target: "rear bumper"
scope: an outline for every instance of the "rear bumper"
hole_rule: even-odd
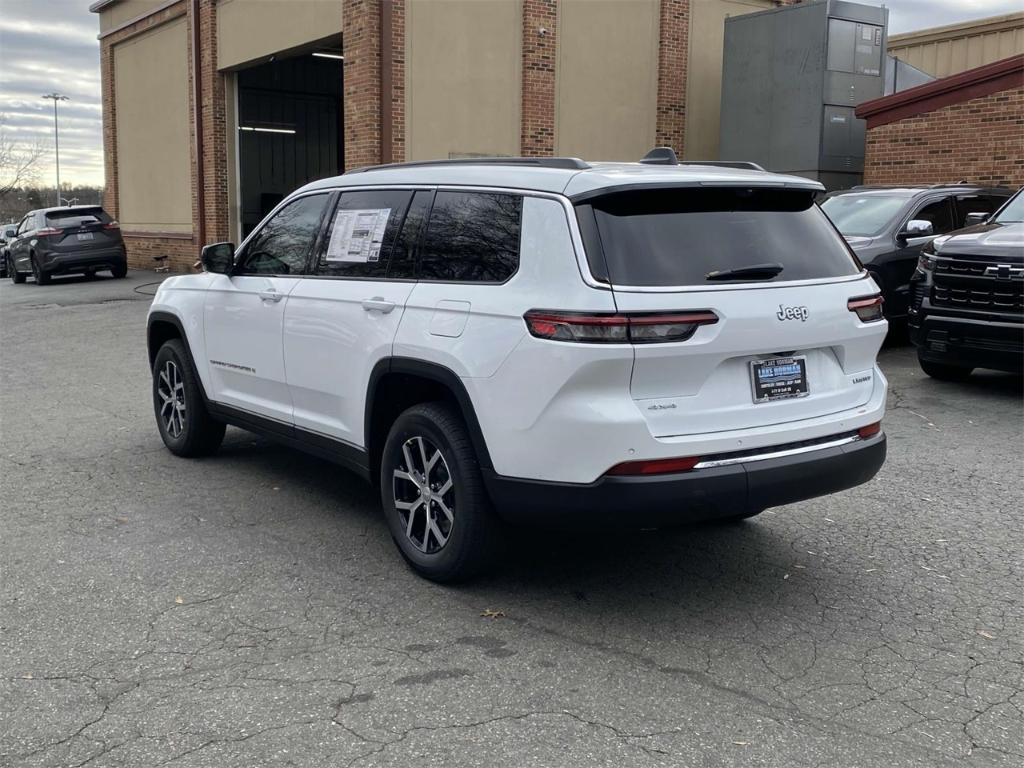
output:
[[[984,368],[1019,373],[1024,369],[1024,324],[925,314],[914,319],[910,326],[910,339],[917,347],[920,358],[927,361],[957,366]]]
[[[590,484],[557,483],[506,477],[485,470],[485,483],[498,514],[508,522],[554,527],[592,526],[630,528],[660,527],[744,514],[845,490],[871,480],[885,461],[887,441],[883,432],[871,438],[799,454],[650,477],[603,477]]]
[[[122,267],[126,265],[126,251],[122,248],[109,248],[68,253],[56,252],[45,253],[40,260],[40,269],[49,274],[59,274],[84,271],[88,269],[112,269],[116,267]]]

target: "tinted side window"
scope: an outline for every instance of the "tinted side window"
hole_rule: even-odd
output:
[[[277,212],[259,231],[247,245],[239,271],[243,274],[301,275],[305,272],[306,262],[318,234],[329,195],[325,193],[298,198]]]
[[[397,190],[342,192],[323,246],[318,256],[316,274],[325,276],[376,277],[383,278],[386,274],[393,244],[402,225],[413,192]]]
[[[513,194],[439,191],[436,195],[419,256],[419,277],[423,280],[500,283],[512,276],[518,268],[522,210],[522,197]]]
[[[987,215],[992,213],[1005,202],[1006,197],[997,197],[986,195],[972,195],[968,196],[962,196],[957,198],[957,227],[964,227],[966,216],[970,213],[983,213]]]
[[[393,279],[415,279],[415,260],[416,249],[434,197],[434,191],[421,190],[415,193],[407,214],[400,234],[393,246],[388,268],[387,277]]]
[[[932,223],[934,235],[950,232],[955,228],[953,222],[950,201],[948,198],[942,200],[933,202],[926,205],[911,217],[911,219],[928,221]]]

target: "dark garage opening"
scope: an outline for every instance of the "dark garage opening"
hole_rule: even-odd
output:
[[[342,172],[344,155],[342,122],[343,70],[340,51],[317,49],[318,56],[312,52],[274,61],[241,71],[238,75],[238,151],[242,236],[246,236],[284,196],[305,183]]]

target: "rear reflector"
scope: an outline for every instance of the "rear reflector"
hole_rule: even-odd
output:
[[[560,341],[591,343],[651,343],[685,341],[693,335],[699,326],[718,323],[718,317],[711,311],[670,312],[615,314],[568,312],[549,310],[532,310],[523,315],[530,333],[537,338]]]
[[[58,228],[54,228],[44,228],[36,231],[36,236],[47,236],[62,235],[65,230]]]
[[[882,309],[883,299],[881,295],[875,295],[852,298],[848,300],[848,310],[856,313],[861,322],[872,322],[884,319]]]
[[[691,470],[701,461],[700,457],[685,457],[683,458],[675,458],[645,461],[635,461],[621,463],[611,468],[606,474],[617,476],[640,476],[682,472]]]
[[[859,436],[863,439],[876,435],[881,431],[881,422],[877,422],[872,424],[862,427],[857,430]]]

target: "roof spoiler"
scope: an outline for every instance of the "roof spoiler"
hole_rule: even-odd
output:
[[[691,166],[708,166],[761,171],[766,171],[763,167],[755,163],[747,161],[709,161],[688,160],[680,161],[671,147],[664,146],[652,149],[641,159],[639,163],[652,165]]]

